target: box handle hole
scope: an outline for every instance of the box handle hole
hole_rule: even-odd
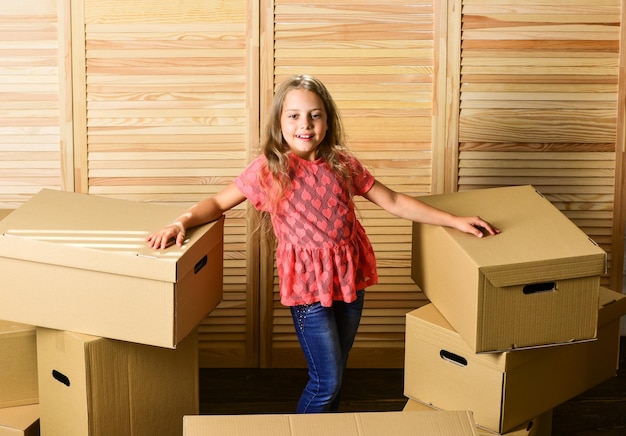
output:
[[[547,292],[551,292],[556,291],[556,282],[544,282],[542,283],[528,284],[523,287],[523,294],[527,295],[540,293]]]
[[[460,366],[466,367],[468,363],[466,359],[458,355],[445,350],[441,350],[439,354],[442,359]]]
[[[208,260],[208,258],[206,254],[205,256],[196,263],[194,267],[194,274],[198,274],[199,271],[207,264]]]
[[[52,370],[52,375],[54,379],[65,385],[69,387],[70,385],[70,380],[67,376],[56,370]]]

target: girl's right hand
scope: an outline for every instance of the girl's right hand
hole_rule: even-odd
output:
[[[182,247],[186,234],[184,226],[178,221],[164,227],[158,231],[147,236],[146,241],[149,247],[156,249],[164,249],[175,243],[177,246]]]

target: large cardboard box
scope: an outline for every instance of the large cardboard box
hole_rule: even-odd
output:
[[[40,436],[39,415],[39,407],[36,403],[29,405],[19,406],[0,409],[0,436]]]
[[[27,325],[0,320],[0,408],[32,404],[38,404],[37,358],[35,326]]]
[[[206,415],[184,416],[184,436],[238,436],[243,435],[266,436],[428,436],[453,436],[477,435],[470,412],[465,411],[448,412],[385,412],[284,415]]]
[[[416,223],[413,228],[412,279],[475,352],[491,352],[595,339],[597,320],[597,302],[600,279],[606,268],[606,253],[560,211],[530,185],[476,190],[419,198],[426,203],[458,215],[469,216],[479,215],[502,230],[499,235],[480,238],[450,228]]]
[[[495,434],[500,434],[506,436],[552,436],[552,410],[550,410],[535,418],[534,418],[510,431],[503,434],[489,431],[477,427],[477,432],[479,436],[491,436]],[[404,407],[403,411],[433,411],[438,410],[429,405],[424,404],[415,400],[409,399]]]
[[[42,434],[49,436],[163,436],[181,435],[183,416],[198,413],[199,406],[198,385],[198,360],[197,335],[195,331],[187,336],[175,350],[51,329],[37,328],[40,399],[40,421]]]
[[[221,301],[223,285],[223,217],[215,222],[190,230],[183,248],[174,246],[164,250],[152,250],[144,241],[148,234],[159,229],[183,212],[181,208],[44,189],[0,222],[0,275],[4,278],[0,293],[0,318],[27,324],[164,347],[173,348]]]
[[[601,287],[600,298],[598,340],[572,344],[499,353],[474,354],[472,350],[431,303],[407,314],[405,358],[405,377],[404,390],[407,397],[443,410],[472,410],[477,425],[494,432],[505,433],[589,389],[615,376],[618,365],[620,333],[620,318],[626,311],[626,296]]]

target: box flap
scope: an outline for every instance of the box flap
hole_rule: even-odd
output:
[[[15,210],[13,209],[0,209],[0,221],[4,219],[7,216]]]
[[[177,264],[215,223],[197,227],[188,231],[186,244],[181,248],[173,246],[165,250],[152,250],[145,242],[146,236],[170,222],[186,210],[182,208],[75,193],[44,189],[0,222],[0,256],[104,272],[173,282],[177,282]]]
[[[462,360],[474,359],[473,363],[479,365],[501,372],[506,372],[509,363],[507,359],[507,353],[488,353],[476,354],[466,342],[454,329],[433,304],[429,303],[406,314],[406,318],[407,326],[410,322],[420,326],[420,341],[424,341],[435,345],[441,349],[441,359],[458,364],[457,359],[463,365]]]
[[[468,411],[446,411],[426,412],[410,412],[375,413],[363,413],[356,416],[360,429],[359,436],[381,436],[386,435],[407,436],[464,435],[476,434],[475,426],[472,413]]]
[[[4,408],[0,408],[0,434],[3,434],[3,429],[7,430],[19,430],[23,432],[35,426],[39,419],[39,404],[33,404],[31,405],[21,406]],[[31,434],[35,435],[35,432],[31,433],[26,433],[27,435]]]
[[[28,335],[35,335],[36,327],[31,325],[19,323],[8,321],[0,320],[0,336],[5,337],[19,336]]]
[[[422,436],[477,435],[472,415],[470,411],[438,411],[434,412],[382,412],[326,414],[278,415],[202,415],[184,416],[184,436],[207,436],[211,435],[234,436],[252,434],[258,436]]]
[[[525,281],[527,277],[537,277],[543,274],[548,278],[555,274],[567,273],[570,278],[572,272],[580,276],[605,273],[606,253],[580,229],[533,187],[529,185],[511,187],[484,189],[421,197],[421,201],[454,214],[467,216],[478,215],[501,229],[500,235],[479,238],[447,228],[443,229],[474,262],[495,286],[509,286],[514,279],[520,283]]]
[[[626,295],[616,292],[604,287],[600,287],[599,298],[599,307],[598,324],[600,326],[619,318],[626,314]]]

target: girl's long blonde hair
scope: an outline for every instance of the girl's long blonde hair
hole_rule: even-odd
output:
[[[348,188],[349,192],[352,192],[352,175],[348,163],[349,152],[346,145],[343,126],[334,100],[323,83],[315,77],[307,75],[294,75],[283,81],[277,89],[269,113],[264,136],[261,143],[261,151],[267,159],[267,170],[271,176],[269,186],[265,186],[266,177],[261,177],[270,202],[275,206],[291,187],[291,180],[288,167],[288,158],[289,148],[283,137],[281,127],[281,117],[284,99],[288,92],[295,89],[307,90],[313,92],[319,96],[323,103],[327,118],[328,129],[322,142],[318,147],[316,157],[324,160],[335,174],[342,179]]]

